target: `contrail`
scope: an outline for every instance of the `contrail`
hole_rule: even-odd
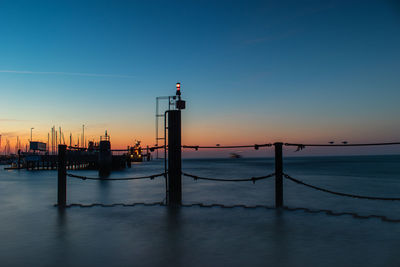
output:
[[[97,77],[105,77],[124,78],[133,78],[134,76],[127,75],[107,74],[89,73],[85,73],[65,72],[42,72],[34,71],[16,70],[0,70],[0,73],[7,73],[26,74],[33,74],[52,75],[63,75],[78,76]]]
[[[0,118],[0,122],[24,122],[28,120],[13,119]]]

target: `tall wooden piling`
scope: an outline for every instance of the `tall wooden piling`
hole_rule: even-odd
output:
[[[58,148],[58,203],[58,207],[61,208],[65,208],[66,206],[66,164],[65,166],[66,160],[66,145],[59,145]]]
[[[100,140],[99,148],[100,148],[98,157],[99,171],[99,176],[103,178],[104,178],[110,175],[113,163],[112,162],[112,158],[111,145],[109,137],[106,132],[106,134],[103,139]],[[76,167],[76,168],[80,169],[80,163],[79,161]]]
[[[18,165],[17,166],[19,170],[21,167],[21,149],[18,149],[18,164],[17,162]]]
[[[168,205],[175,206],[180,205],[182,200],[181,170],[181,110],[169,110],[168,113],[168,199],[167,201]]]
[[[274,144],[275,150],[275,208],[279,208],[283,206],[283,162],[282,149],[283,143],[279,142],[278,142]]]

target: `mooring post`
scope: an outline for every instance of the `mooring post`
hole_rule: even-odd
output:
[[[21,165],[21,149],[18,149],[18,167],[17,165],[18,169],[20,169]]]
[[[182,198],[181,173],[181,110],[169,110],[168,113],[168,205],[176,206],[181,204]]]
[[[65,208],[66,206],[66,164],[65,166],[66,160],[66,145],[59,145],[58,148],[58,201],[57,203],[59,208]]]
[[[279,208],[283,206],[283,164],[282,149],[283,143],[279,142],[275,143],[274,142],[275,150],[275,208]]]

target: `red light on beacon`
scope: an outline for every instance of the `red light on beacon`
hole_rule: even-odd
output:
[[[179,82],[175,84],[177,85],[176,86],[177,92],[176,90],[176,95],[180,95],[181,94],[180,89],[181,86]]]

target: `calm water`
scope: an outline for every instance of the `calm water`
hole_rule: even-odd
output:
[[[56,202],[56,171],[6,171],[0,168],[0,252],[1,266],[174,266],[334,266],[400,266],[398,251],[400,244],[400,224],[384,222],[377,219],[360,220],[347,216],[336,217],[328,215],[286,211],[235,208],[231,209],[190,207],[173,210],[159,206],[151,207],[71,208],[62,214],[52,205]],[[285,159],[284,171],[294,177],[311,184],[341,192],[384,197],[400,197],[400,156],[365,156],[361,157],[314,157]],[[123,203],[163,201],[165,196],[165,186],[163,178],[140,181],[116,181],[108,182],[73,180],[68,181],[68,203]],[[183,203],[261,204],[274,205],[274,179],[264,180],[254,183],[220,183],[183,178]],[[400,202],[349,199],[312,190],[285,180],[284,185],[284,201],[286,206],[357,212],[364,215],[377,214],[400,219]],[[273,173],[273,159],[264,158],[246,159],[231,159],[183,160],[183,171],[201,176],[227,178],[245,178]],[[130,177],[163,172],[163,161],[153,161],[134,165],[129,169],[113,173],[111,177]],[[74,171],[73,173],[96,177],[95,171]]]

